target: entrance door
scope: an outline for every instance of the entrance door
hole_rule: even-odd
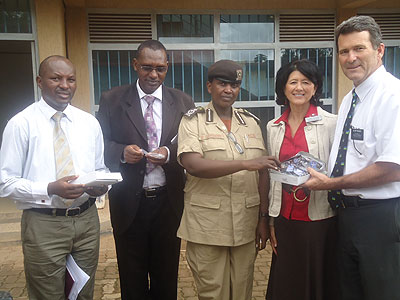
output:
[[[33,71],[31,43],[30,41],[8,41],[0,40],[0,65],[1,67],[0,78],[0,144],[1,142],[4,128],[10,118],[23,109],[35,101],[34,96]]]

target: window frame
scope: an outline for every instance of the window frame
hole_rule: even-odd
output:
[[[274,50],[274,76],[281,66],[281,49],[293,48],[297,49],[310,48],[332,48],[334,53],[336,53],[335,41],[311,42],[279,42],[279,15],[282,13],[330,13],[337,14],[332,10],[312,10],[308,11],[288,10],[264,10],[255,12],[243,10],[239,11],[233,11],[229,10],[225,11],[207,10],[159,10],[155,11],[143,10],[135,10],[134,14],[144,13],[151,14],[152,26],[152,38],[157,40],[157,26],[156,22],[158,14],[198,14],[213,15],[214,23],[214,43],[186,43],[182,44],[176,43],[163,43],[167,50],[214,50],[214,58],[217,62],[221,56],[221,50]],[[274,42],[264,43],[220,43],[220,15],[228,15],[231,14],[274,15]],[[98,106],[95,102],[94,95],[93,63],[92,50],[136,50],[140,43],[124,44],[91,43],[88,41],[90,85],[90,99],[92,112],[98,111]],[[277,105],[274,100],[264,100],[256,101],[238,101],[234,103],[235,107],[251,108],[274,107],[274,113],[276,117],[281,115],[281,106]],[[337,101],[333,101],[337,96],[337,60],[336,55],[333,55],[332,64],[332,99],[321,99],[324,105],[332,105],[332,112],[337,112]],[[195,105],[203,105],[207,102],[195,102]],[[89,10],[88,13],[95,12],[99,12],[99,10]],[[112,10],[111,12],[117,12],[119,10]],[[109,10],[100,10],[104,11],[110,12]]]

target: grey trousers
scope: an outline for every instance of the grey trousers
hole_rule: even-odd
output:
[[[28,210],[24,210],[21,221],[21,233],[22,245],[24,256],[24,265],[29,299],[34,300],[64,300],[65,275],[66,265],[66,258],[68,254],[72,254],[76,263],[91,277],[80,293],[77,299],[84,300],[88,300],[93,299],[93,295],[95,276],[98,261],[99,251],[99,238],[100,226],[96,206],[92,205],[89,209],[78,216],[71,217],[57,216],[52,216],[35,212]]]

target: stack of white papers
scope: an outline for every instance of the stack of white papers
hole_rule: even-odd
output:
[[[71,182],[73,184],[84,184],[87,186],[95,186],[106,185],[110,185],[114,184],[123,180],[121,174],[118,172],[107,173],[94,171],[83,175],[80,175],[78,178]]]
[[[73,258],[71,254],[67,255],[66,270],[66,286],[65,293],[68,300],[76,300],[79,293],[82,289],[90,277],[79,267]]]

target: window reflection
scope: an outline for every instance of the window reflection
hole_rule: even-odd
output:
[[[213,15],[175,14],[165,14],[161,15],[157,15],[157,32],[159,41],[163,43],[213,43],[214,39],[214,32]]]
[[[221,43],[243,43],[250,42],[257,43],[274,42],[274,15],[221,15],[220,20],[220,39]]]
[[[30,9],[29,0],[21,0],[17,1],[13,0],[2,0],[0,3],[0,33],[32,33],[31,20],[31,14]]]
[[[385,53],[383,59],[383,63],[388,72],[389,72],[393,75],[398,78],[400,78],[400,47],[398,46],[393,47],[389,46],[385,48]]]

